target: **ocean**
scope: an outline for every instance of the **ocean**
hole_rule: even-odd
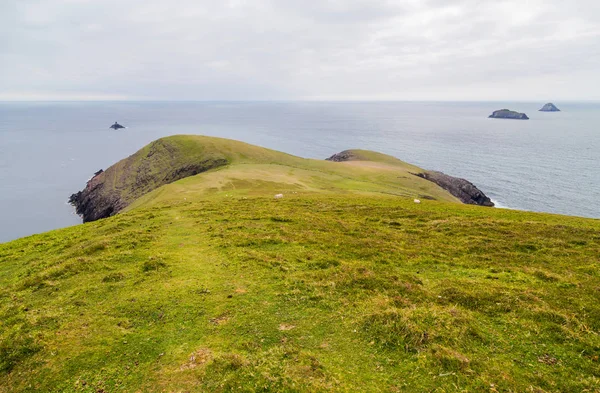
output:
[[[81,220],[67,203],[68,197],[85,186],[86,181],[96,172],[131,154],[152,140],[165,136],[179,134],[198,134],[231,138],[305,157],[323,159],[342,150],[353,148],[376,150],[428,169],[437,170],[472,181],[501,207],[600,218],[600,103],[554,102],[563,111],[556,113],[537,112],[545,102],[190,102],[2,102],[0,106],[0,242],[54,229],[79,224]],[[531,120],[504,120],[487,118],[494,110],[505,108],[527,113]],[[108,129],[116,121],[128,127],[123,130]]]

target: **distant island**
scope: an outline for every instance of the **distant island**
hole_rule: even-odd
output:
[[[528,120],[529,118],[525,113],[521,113],[507,109],[503,109],[495,111],[488,118],[509,119]]]
[[[560,110],[552,103],[548,103],[544,105],[539,111],[546,112],[559,112]]]
[[[126,128],[125,127],[121,125],[117,122],[114,123],[114,124],[109,127],[110,128],[115,130],[120,129]]]

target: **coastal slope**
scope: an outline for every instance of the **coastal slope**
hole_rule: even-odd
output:
[[[412,174],[432,182],[436,184],[464,203],[484,206],[493,207],[495,203],[472,183],[464,179],[450,176],[441,172],[420,170],[416,173]],[[362,150],[348,150],[335,154],[327,159],[328,161],[339,162],[366,162],[373,161],[393,163],[400,160],[393,157],[373,152]]]
[[[497,391],[598,391],[598,349],[600,345],[600,303],[598,295],[600,225],[599,221],[425,200],[416,205],[411,199],[381,194],[293,194],[277,200],[271,196],[219,194],[197,199],[184,192],[181,198],[163,199],[103,220],[37,235],[0,245],[0,392],[109,392],[116,391],[173,392],[282,391],[311,392],[388,391],[488,391],[492,384]]]
[[[599,390],[600,306],[600,220],[487,208],[463,203],[433,182],[413,174],[428,172],[389,156],[363,150],[348,151],[353,159],[342,162],[308,160],[233,141],[210,137],[167,137],[102,174],[103,193],[111,190],[125,203],[115,216],[0,244],[0,392],[369,392],[491,391],[496,392],[593,392]],[[191,165],[197,174],[158,186],[175,175],[163,175]],[[139,183],[147,191],[135,199],[136,188]],[[192,166],[208,160],[217,165]],[[186,152],[186,159],[170,152]]]
[[[424,171],[395,158],[378,153],[363,151],[370,157],[351,167],[336,165],[330,161],[305,159],[272,150],[227,139],[190,135],[163,138],[153,142],[131,156],[96,174],[81,191],[72,195],[70,200],[85,223],[114,215],[136,202],[136,206],[140,205],[139,198],[164,186],[186,178],[192,179],[184,184],[197,195],[230,189],[231,193],[251,193],[257,189],[264,195],[267,183],[274,192],[292,191],[338,193],[361,192],[383,193],[401,196],[424,197],[437,200],[456,201],[454,195],[412,174]],[[170,191],[160,190],[159,195],[173,195]],[[142,201],[152,200],[156,193],[142,199]]]

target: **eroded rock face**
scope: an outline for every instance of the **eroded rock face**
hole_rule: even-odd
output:
[[[529,118],[525,113],[521,113],[514,111],[513,111],[506,109],[503,109],[495,111],[488,118],[507,119],[528,120]]]
[[[546,112],[556,112],[561,111],[552,103],[548,103],[544,105],[539,111]]]
[[[69,202],[76,208],[76,212],[82,217],[84,222],[88,222],[112,216],[122,210],[139,197],[166,184],[228,164],[227,158],[220,156],[188,155],[177,146],[162,140],[158,140],[131,156],[117,163],[104,171],[100,170],[89,180],[83,190],[71,195]]]
[[[127,204],[122,201],[116,193],[103,193],[104,185],[104,180],[103,171],[99,171],[87,182],[86,186],[83,190],[71,195],[68,202],[76,208],[76,213],[82,217],[84,222],[89,222],[108,217],[124,208]]]
[[[466,204],[471,204],[483,206],[493,207],[495,203],[473,184],[465,179],[453,177],[437,171],[427,171],[429,172],[414,174],[417,176],[435,183]]]

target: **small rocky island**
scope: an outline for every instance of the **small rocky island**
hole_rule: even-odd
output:
[[[126,128],[125,127],[121,125],[117,122],[114,123],[114,124],[109,127],[110,128],[115,130],[120,129]]]
[[[544,112],[559,112],[560,110],[552,103],[548,103],[544,105],[539,111]]]
[[[525,113],[521,113],[507,109],[503,109],[495,111],[488,118],[507,119],[528,120],[529,118]]]

